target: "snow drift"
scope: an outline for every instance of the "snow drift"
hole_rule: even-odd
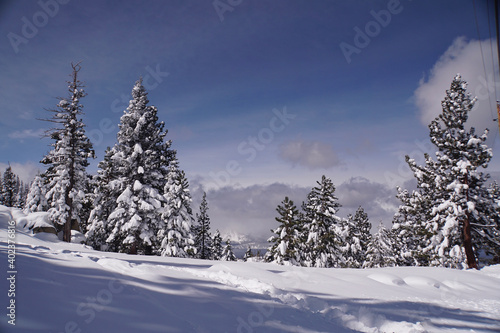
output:
[[[44,215],[26,216],[18,210],[0,206],[0,261],[7,275],[8,251],[8,221],[18,221],[15,237],[15,297],[8,297],[9,281],[1,278],[0,287],[4,312],[0,325],[0,332],[252,332],[500,332],[500,265],[490,266],[479,271],[421,267],[402,267],[367,269],[308,268],[253,262],[229,262],[130,255],[95,251],[84,245],[60,242],[54,234],[33,234],[19,222],[43,219]],[[8,323],[7,309],[10,299],[15,299],[15,326]]]

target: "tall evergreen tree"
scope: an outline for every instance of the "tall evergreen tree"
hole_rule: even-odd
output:
[[[110,201],[92,213],[93,223],[104,224],[108,235],[106,240],[109,250],[123,252],[145,254],[157,252],[161,241],[157,237],[158,232],[162,227],[162,213],[164,201],[163,193],[170,163],[175,157],[175,151],[170,149],[171,141],[164,141],[167,132],[164,128],[164,123],[158,121],[157,108],[148,104],[147,93],[140,78],[132,88],[132,99],[120,120],[117,142],[107,153],[107,160],[101,165],[112,169],[103,171],[104,177],[110,177],[103,186],[107,186]],[[90,229],[94,228],[91,224]]]
[[[422,167],[415,166],[411,159],[407,158],[419,185],[416,212],[422,216],[410,216],[414,220],[422,220],[423,227],[418,226],[416,230],[423,230],[425,241],[421,244],[430,264],[449,267],[461,267],[466,263],[469,268],[477,268],[477,256],[475,252],[485,246],[489,248],[500,248],[500,241],[498,234],[498,207],[485,185],[489,176],[480,171],[480,168],[486,168],[492,156],[491,149],[485,144],[488,130],[478,136],[473,128],[466,130],[465,126],[470,112],[476,101],[466,92],[466,82],[456,75],[442,103],[442,113],[429,125],[431,142],[437,147],[436,162],[426,156],[426,165]]]
[[[25,211],[26,213],[47,211],[48,209],[47,201],[45,197],[46,191],[44,181],[42,177],[38,173],[35,178],[31,184],[30,189],[28,193],[26,202],[25,207]]]
[[[111,213],[117,206],[116,200],[120,194],[119,191],[121,187],[121,180],[118,176],[117,171],[117,166],[112,157],[114,152],[109,146],[106,150],[103,161],[99,162],[97,174],[93,180],[94,186],[94,190],[92,195],[93,207],[89,215],[86,232],[86,243],[97,250],[101,250],[118,251],[118,248],[111,245],[106,242],[110,229],[107,222]]]
[[[485,243],[496,249],[500,248],[498,207],[494,199],[489,196],[488,189],[485,184],[489,176],[480,171],[479,168],[486,168],[492,157],[492,151],[485,143],[487,138],[488,130],[484,131],[480,136],[476,135],[474,127],[467,131],[465,127],[469,113],[473,108],[475,101],[466,90],[467,83],[462,80],[460,76],[456,76],[452,82],[451,87],[442,103],[443,112],[429,125],[431,141],[439,150],[435,155],[440,165],[438,172],[445,181],[448,197],[436,207],[433,222],[441,226],[442,232],[435,237],[434,242],[439,258],[439,265],[450,266],[456,266],[460,263],[466,261],[469,268],[477,268],[475,248],[479,250],[481,245]]]
[[[299,212],[292,200],[286,197],[276,209],[279,215],[279,216],[274,219],[280,224],[273,232],[275,235],[268,239],[271,244],[265,256],[266,261],[282,264],[286,261],[292,263],[290,264],[298,265],[300,261],[299,249],[300,243],[300,232],[298,229],[298,222]]]
[[[12,171],[10,164],[9,164],[5,171],[3,175],[2,188],[2,197],[4,206],[13,207],[16,205],[16,200],[18,189],[18,185],[16,179],[16,175]]]
[[[23,181],[23,184],[20,199],[18,206],[19,208],[24,209],[25,205],[26,206],[28,194],[30,190],[30,184],[28,183],[24,183]]]
[[[169,168],[169,173],[167,179],[167,183],[165,186],[165,210],[162,217],[165,222],[163,228],[159,230],[158,238],[163,239],[160,250],[162,256],[183,257],[194,256],[196,251],[194,244],[194,238],[191,230],[193,223],[193,217],[190,205],[192,201],[184,171],[179,169],[175,160]]]
[[[434,228],[429,222],[431,219],[432,206],[439,194],[435,187],[429,186],[435,182],[423,179],[429,179],[432,174],[431,169],[417,166],[415,162],[407,157],[407,161],[417,177],[418,189],[410,193],[405,189],[398,187],[398,193],[397,197],[402,203],[394,217],[392,231],[394,235],[394,240],[399,250],[396,256],[396,261],[398,266],[429,266],[433,254],[430,248],[433,236],[437,234],[438,230]],[[432,164],[433,162],[426,154],[426,164]]]
[[[394,246],[390,231],[385,228],[382,223],[378,226],[378,230],[372,237],[367,246],[366,258],[363,264],[363,268],[382,267],[396,266],[396,261],[395,254],[393,250]]]
[[[342,219],[336,215],[340,206],[334,194],[335,187],[330,179],[323,175],[321,182],[317,182],[318,186],[314,187],[308,196],[308,200],[305,206],[305,213],[307,238],[303,255],[304,263],[305,266],[323,267],[341,267],[346,259],[342,256],[340,248],[342,242],[341,233],[342,235],[341,225]]]
[[[212,248],[211,250],[212,254],[212,258],[210,259],[217,260],[221,260],[223,253],[222,238],[218,229],[216,231],[212,239]]]
[[[193,228],[193,232],[195,237],[195,242],[194,244],[197,251],[197,257],[201,259],[210,259],[212,256],[212,239],[210,233],[210,219],[208,215],[208,204],[206,198],[206,193],[204,191],[202,201],[200,205],[200,213],[196,215],[197,221],[197,225]]]
[[[15,194],[14,207],[18,208],[22,208],[24,206],[26,193],[24,193],[24,183],[20,180],[19,176],[16,175],[15,182]]]
[[[94,158],[94,152],[91,142],[85,134],[84,124],[79,117],[83,114],[83,106],[79,100],[86,96],[82,83],[78,79],[78,74],[81,68],[79,64],[72,65],[71,81],[68,81],[69,98],[62,98],[54,110],[50,110],[53,114],[52,118],[47,120],[59,127],[51,129],[47,133],[55,141],[52,145],[53,149],[45,156],[41,162],[50,166],[49,181],[47,195],[51,205],[49,216],[53,223],[62,227],[63,233],[63,241],[71,242],[71,230],[73,222],[80,222],[80,213],[85,194],[87,178],[86,173],[89,158]]]

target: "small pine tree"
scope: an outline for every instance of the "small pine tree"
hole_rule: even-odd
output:
[[[341,267],[344,263],[345,259],[341,253],[340,247],[342,243],[341,234],[342,233],[341,226],[342,219],[336,215],[340,206],[334,194],[335,187],[330,179],[323,175],[321,182],[317,182],[318,186],[313,188],[309,194],[307,203],[305,206],[306,227],[307,237],[303,255],[304,261],[302,264],[306,266],[323,267]]]
[[[206,193],[204,191],[202,201],[200,205],[200,213],[196,215],[197,221],[197,225],[193,228],[194,238],[195,236],[194,244],[197,251],[197,257],[201,259],[210,259],[212,256],[211,250],[212,248],[212,239],[210,233],[210,219],[208,215],[208,204],[206,198]]]
[[[3,178],[1,170],[0,172],[0,205],[4,205],[3,192]]]
[[[344,245],[347,249],[344,254],[346,261],[345,267],[354,268],[361,268],[366,257],[366,253],[371,237],[371,224],[369,221],[368,216],[362,207],[360,206],[353,217],[350,213],[346,222],[347,226],[347,235],[344,241]]]
[[[12,171],[10,164],[5,171],[3,175],[3,181],[2,192],[3,204],[8,207],[15,207],[16,203],[16,199],[18,188],[18,184],[16,180],[16,175]]]
[[[212,258],[210,259],[217,260],[222,260],[223,251],[222,238],[218,229],[216,231],[212,239],[212,249],[211,247]]]
[[[26,195],[24,183],[20,180],[19,176],[16,176],[15,187],[15,191],[16,195],[15,196],[15,200],[14,207],[19,208],[23,208],[26,200]]]
[[[390,267],[396,265],[396,260],[393,249],[394,247],[390,231],[385,228],[382,223],[378,226],[378,231],[373,236],[367,245],[366,258],[362,266],[363,268],[382,267]]]
[[[245,262],[250,258],[254,257],[254,255],[250,246],[249,245],[244,255],[243,259]]]
[[[433,235],[437,234],[437,230],[430,222],[431,201],[429,196],[437,196],[437,193],[429,194],[429,187],[420,187],[411,193],[404,189],[397,187],[398,192],[397,197],[402,203],[394,217],[392,231],[394,235],[394,241],[397,246],[398,250],[395,258],[398,266],[425,266],[429,265],[432,255],[428,249]],[[417,175],[427,175],[429,171],[422,171],[421,173],[416,172]],[[406,159],[412,165],[413,161]]]
[[[236,257],[233,252],[231,244],[230,239],[227,239],[222,254],[220,261],[237,261]]]
[[[292,200],[286,197],[276,209],[279,215],[279,216],[274,219],[281,224],[273,231],[275,235],[268,239],[271,244],[265,256],[266,261],[282,264],[286,261],[297,266],[300,260],[299,251],[300,241],[299,237],[298,222],[299,212]]]
[[[31,184],[28,194],[25,206],[25,213],[38,212],[47,211],[48,209],[47,201],[45,197],[46,193],[46,189],[45,187],[43,178],[38,173]]]
[[[188,187],[188,183],[185,177],[184,171],[178,169],[176,161],[174,161],[169,168],[169,173],[165,187],[165,211],[162,216],[165,223],[165,229],[159,231],[158,238],[163,239],[160,251],[162,256],[183,257],[193,256],[197,253],[194,244],[194,238],[191,229],[193,222],[192,211],[190,205],[192,199]]]

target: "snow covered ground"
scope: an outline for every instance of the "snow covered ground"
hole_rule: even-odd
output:
[[[0,325],[0,332],[273,332],[500,332],[500,265],[485,268],[480,271],[409,267],[374,269],[320,269],[295,267],[253,262],[224,262],[131,255],[99,252],[82,245],[63,243],[51,234],[32,235],[20,226],[26,217],[19,211],[0,206],[0,262],[4,270],[0,285],[0,290],[3,313]],[[8,221],[19,221],[15,235],[16,246],[15,269],[18,273],[8,274]],[[15,299],[15,326],[8,323],[10,310],[5,308]],[[5,278],[13,275],[15,279],[14,285]],[[15,296],[8,296],[9,290],[15,289]]]

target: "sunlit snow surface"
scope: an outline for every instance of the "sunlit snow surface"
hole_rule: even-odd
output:
[[[55,235],[45,234],[32,235],[18,225],[16,236],[16,326],[7,324],[8,281],[1,278],[0,291],[3,309],[0,332],[247,332],[500,332],[500,265],[485,268],[480,271],[409,267],[373,269],[333,269],[305,268],[253,262],[226,262],[129,255],[94,251],[82,245],[59,242]],[[13,217],[20,220],[24,214],[0,206],[0,260],[7,276],[7,223]]]

